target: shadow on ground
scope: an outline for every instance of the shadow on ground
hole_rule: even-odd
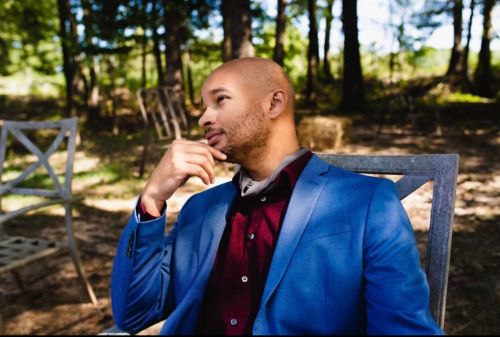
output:
[[[436,132],[435,121],[430,117],[428,125],[414,125],[396,116],[389,116],[382,121],[377,112],[370,116],[352,115],[354,121],[350,141],[344,148],[330,152],[342,153],[381,154],[459,153],[460,161],[449,277],[445,331],[449,334],[494,334],[500,332],[500,277],[499,273],[500,251],[498,244],[500,240],[500,157],[499,109],[497,105],[457,105],[441,110],[440,133]],[[147,177],[137,178],[138,165],[141,151],[142,131],[138,124],[134,130],[135,116],[124,122],[123,134],[115,135],[101,131],[96,134],[87,130],[82,131],[81,158],[96,157],[96,168],[75,174],[75,184],[80,195],[84,195],[88,202],[76,205],[75,229],[84,268],[99,299],[99,311],[88,303],[68,256],[64,255],[43,264],[37,264],[21,271],[28,288],[25,294],[18,288],[11,275],[0,276],[0,306],[7,334],[93,334],[101,332],[113,324],[110,306],[109,285],[113,259],[119,235],[128,218],[130,209],[112,207],[112,200],[133,199],[140,191]],[[417,242],[423,258],[425,254],[425,238],[430,206],[430,186],[420,190],[416,199],[405,205],[416,230]],[[55,224],[43,230],[47,236],[57,238],[64,236],[61,216],[42,213],[34,215],[21,226],[7,228],[12,233],[29,234],[42,224]],[[203,188],[198,185],[188,185],[178,193],[183,198]],[[145,172],[150,172],[162,153],[155,153]],[[106,173],[94,179],[92,170]],[[168,220],[174,221],[176,213],[171,213]]]

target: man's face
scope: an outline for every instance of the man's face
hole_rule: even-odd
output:
[[[248,155],[265,147],[269,133],[269,125],[261,105],[261,99],[252,86],[245,82],[237,72],[228,70],[218,70],[210,75],[203,85],[202,96],[204,107],[204,113],[199,120],[199,125],[205,128],[205,134],[208,144],[224,152],[228,157],[228,161],[240,163],[248,159]]]

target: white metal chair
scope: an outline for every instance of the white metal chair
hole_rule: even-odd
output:
[[[79,278],[91,302],[97,306],[97,299],[91,286],[83,270],[74,236],[72,216],[72,203],[80,198],[73,196],[71,188],[73,172],[73,164],[75,152],[75,140],[77,129],[77,118],[73,118],[50,122],[36,122],[10,121],[4,120],[0,137],[0,197],[4,198],[9,195],[30,196],[36,200],[27,205],[13,210],[0,213],[0,273],[12,272],[21,288],[25,290],[22,280],[17,270],[40,259],[51,257],[68,249]],[[20,217],[26,217],[31,211],[57,204],[62,204],[64,211],[64,219],[67,236],[66,242],[55,241],[40,237],[26,237],[21,235],[11,236],[4,231],[5,223],[12,227]],[[56,132],[56,136],[44,152],[39,143],[40,139],[29,138],[28,133],[51,132]],[[63,164],[56,168],[50,160],[56,153]],[[29,158],[25,164],[26,168],[20,171],[18,167],[22,165],[20,158]],[[39,188],[32,186],[34,181],[44,181]],[[14,156],[22,147],[24,151],[24,156]],[[46,224],[51,226],[57,224]]]

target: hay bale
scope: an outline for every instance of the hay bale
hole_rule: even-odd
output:
[[[337,149],[347,144],[350,136],[350,130],[352,122],[349,118],[332,116],[311,116],[309,117],[303,117],[300,122],[298,128],[298,134],[300,145],[307,147],[315,151],[320,151],[328,149]]]

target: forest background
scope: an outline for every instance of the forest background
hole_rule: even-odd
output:
[[[75,167],[74,191],[86,198],[77,208],[77,239],[82,250],[84,265],[100,299],[101,310],[98,315],[78,289],[76,277],[70,265],[62,269],[53,267],[45,278],[34,277],[35,271],[26,270],[24,275],[32,285],[28,293],[22,293],[8,275],[0,277],[0,308],[7,333],[91,333],[100,331],[113,324],[109,302],[109,277],[112,259],[120,231],[128,216],[131,202],[139,193],[147,177],[139,176],[138,171],[144,129],[135,94],[138,89],[165,86],[176,87],[181,94],[184,107],[194,122],[201,112],[200,88],[207,75],[222,62],[239,57],[256,56],[273,59],[284,67],[293,82],[297,95],[297,122],[308,115],[347,118],[352,122],[348,139],[342,148],[322,150],[343,153],[397,154],[412,153],[459,153],[461,157],[445,331],[449,333],[499,333],[500,298],[499,251],[500,184],[498,155],[500,116],[500,10],[496,0],[266,0],[188,0],[180,1],[158,0],[5,0],[0,3],[0,115],[2,119],[45,120],[73,117],[79,118],[80,139]],[[58,214],[38,212],[26,227],[62,218]],[[204,188],[196,184],[185,189],[185,195]],[[146,173],[153,169],[156,156],[148,165]],[[192,122],[194,136],[202,132]],[[169,215],[173,221],[177,213],[173,211]],[[424,191],[423,203],[429,206]]]

